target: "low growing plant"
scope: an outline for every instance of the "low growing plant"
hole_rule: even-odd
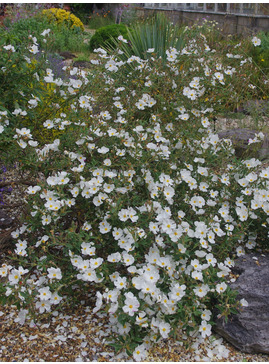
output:
[[[237,310],[247,302],[238,302],[235,293],[228,286],[234,259],[268,238],[269,192],[269,169],[262,166],[258,159],[240,160],[235,157],[231,141],[219,139],[210,126],[218,107],[221,93],[229,92],[234,97],[234,82],[246,82],[239,76],[244,68],[237,57],[229,57],[222,64],[217,53],[208,49],[206,37],[202,34],[195,39],[186,39],[185,47],[181,51],[174,48],[165,51],[166,62],[153,55],[148,61],[132,55],[125,63],[119,58],[120,50],[111,55],[99,47],[96,51],[100,58],[92,61],[94,67],[89,74],[72,68],[69,81],[61,82],[52,75],[38,72],[39,83],[59,87],[59,94],[70,104],[70,109],[51,124],[51,118],[45,121],[44,127],[66,131],[53,141],[40,147],[33,136],[33,127],[21,128],[22,113],[32,113],[36,119],[43,117],[42,108],[32,107],[30,101],[37,96],[34,89],[19,111],[9,104],[1,104],[1,141],[12,156],[21,160],[25,167],[32,170],[33,184],[26,189],[28,212],[24,217],[24,222],[13,234],[15,251],[1,268],[0,274],[5,280],[0,286],[2,303],[14,303],[20,311],[19,318],[22,324],[27,318],[62,308],[65,300],[73,299],[78,289],[97,290],[96,312],[101,309],[109,315],[116,350],[123,349],[136,360],[143,361],[150,345],[177,333],[179,328],[192,335],[197,335],[204,339],[211,336],[213,306],[225,317]],[[12,70],[17,50],[8,44],[1,48]],[[257,142],[263,137],[260,133],[252,142]]]

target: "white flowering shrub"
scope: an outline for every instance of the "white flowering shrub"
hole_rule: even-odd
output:
[[[98,48],[99,59],[93,62],[93,70],[87,73],[71,68],[69,81],[60,82],[51,75],[40,76],[40,81],[56,85],[64,98],[70,100],[70,111],[55,119],[52,114],[45,122],[44,127],[66,131],[57,139],[41,147],[33,137],[31,128],[18,128],[18,115],[36,111],[33,102],[26,102],[23,109],[6,109],[3,104],[1,115],[1,140],[12,133],[14,137],[9,142],[13,153],[22,153],[25,165],[36,166],[33,176],[37,181],[26,189],[28,212],[22,225],[12,233],[15,251],[10,257],[15,261],[3,263],[0,273],[4,280],[0,287],[3,301],[15,303],[25,317],[58,309],[69,299],[73,299],[79,289],[97,289],[96,311],[105,310],[108,314],[115,333],[115,349],[125,348],[137,360],[143,359],[150,344],[176,333],[178,326],[189,332],[197,329],[202,338],[212,335],[212,310],[215,306],[225,317],[240,306],[228,284],[234,257],[242,255],[268,236],[269,192],[269,168],[262,168],[258,159],[237,160],[230,140],[221,140],[211,127],[220,92],[230,92],[232,97],[233,85],[238,84],[238,64],[235,56],[222,59],[212,50],[208,49],[205,36],[190,40],[181,52],[171,49],[167,50],[167,63],[153,57],[145,62],[137,57],[131,57],[125,62],[118,60],[117,54],[111,55]],[[14,52],[10,48],[1,51]]]

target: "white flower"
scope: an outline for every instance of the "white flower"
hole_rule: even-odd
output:
[[[106,233],[110,232],[110,231],[112,227],[107,221],[102,221],[99,225],[99,230],[102,234],[106,234]]]
[[[248,303],[245,299],[241,299],[240,302],[241,306],[244,307],[248,307],[249,304]]]
[[[140,345],[136,347],[134,352],[133,353],[133,358],[137,361],[141,361],[145,359],[147,355],[147,353],[146,348],[144,344],[143,344],[141,345]]]
[[[113,237],[116,239],[114,240],[118,240],[123,236],[123,232],[122,229],[118,228],[120,229],[116,228],[113,228],[113,233],[112,231]]]
[[[261,44],[261,40],[255,36],[255,37],[252,38],[252,42],[255,47],[260,45]]]
[[[28,255],[25,249],[19,248],[15,249],[14,252],[18,255],[23,256],[27,256]]]
[[[121,254],[118,252],[108,255],[107,259],[109,262],[116,263],[121,261]]]
[[[129,219],[133,222],[136,222],[138,220],[138,216],[135,214],[137,214],[135,210],[131,207],[129,207],[128,210],[128,215]]]
[[[46,29],[40,34],[44,37],[48,34],[50,33],[51,29]]]
[[[126,298],[124,302],[123,310],[126,314],[127,312],[129,316],[134,316],[135,312],[137,312],[140,305],[140,304],[137,298],[130,292],[125,293],[125,295]]]
[[[53,279],[61,279],[62,277],[61,269],[60,268],[56,268],[52,267],[47,269],[48,273],[48,278]]]
[[[202,311],[201,318],[206,321],[209,321],[212,314],[210,310],[205,309],[205,310]]]
[[[126,288],[127,284],[127,282],[126,284],[127,278],[125,277],[121,277],[119,276],[114,282],[115,287],[119,289],[121,289]]]
[[[40,99],[36,97],[37,98],[31,99],[27,102],[30,104],[29,108],[34,108],[38,105],[38,101],[40,101]]]
[[[97,269],[103,262],[103,258],[99,258],[93,259],[94,258],[90,259],[90,265],[92,269]]]
[[[143,110],[145,109],[146,104],[143,100],[139,100],[136,104],[135,102],[135,105],[138,109]]]
[[[102,147],[97,149],[98,153],[103,154],[105,154],[109,152],[109,148],[108,148],[104,146]]]
[[[0,276],[2,277],[6,277],[8,273],[8,268],[3,266],[0,268]]]
[[[235,209],[238,216],[241,221],[246,221],[248,218],[248,210],[244,207],[236,207],[236,209]]]
[[[118,215],[120,220],[124,222],[125,221],[127,221],[129,217],[129,213],[128,209],[123,209],[119,211]]]
[[[30,52],[34,54],[35,54],[39,52],[38,47],[36,44],[33,44],[29,49]]]
[[[120,109],[124,108],[123,107],[122,103],[118,101],[117,101],[115,102],[114,103],[115,107],[116,107]],[[109,135],[112,136],[110,135],[115,135],[110,133]]]
[[[24,128],[20,129],[16,129],[16,133],[19,135],[23,136],[24,137],[30,138],[31,136],[30,129]],[[15,109],[14,113],[16,111]]]
[[[25,149],[27,145],[27,143],[26,143],[21,139],[17,141],[17,142],[22,149]]]
[[[170,62],[174,62],[176,60],[177,56],[178,55],[174,52],[171,52],[167,50],[166,49],[167,60]]]
[[[50,299],[50,303],[53,304],[57,304],[62,300],[62,296],[61,298],[56,292],[52,294]]]
[[[48,300],[44,300],[42,301],[37,301],[36,304],[36,308],[40,310],[39,311],[40,313],[44,313],[45,311],[49,312],[51,309],[51,302]]]
[[[180,286],[177,282],[172,289],[169,295],[170,298],[177,301],[180,301],[185,294],[186,285],[182,285]]]
[[[222,81],[224,77],[222,73],[218,72],[217,71],[214,75],[214,77],[220,81],[221,82]]]
[[[14,285],[18,283],[21,277],[21,275],[19,271],[20,270],[14,269],[13,269],[11,273],[10,273],[8,277],[9,281],[10,284]]]
[[[118,38],[118,40],[119,40],[125,43],[129,43],[128,42],[126,39],[125,40],[121,34]]]
[[[237,256],[241,256],[245,255],[245,251],[243,247],[239,246],[239,248],[238,246],[236,250]]]
[[[227,284],[224,282],[221,283],[216,285],[216,291],[221,294],[222,293],[227,289]]]
[[[83,242],[81,245],[81,250],[82,254],[87,255],[91,255],[91,256],[95,255],[95,252],[96,248],[92,245],[94,244],[90,242],[90,243]]]
[[[209,265],[215,266],[217,262],[217,261],[216,257],[215,259],[212,253],[208,254],[206,256],[207,261]]]
[[[105,68],[112,72],[113,71],[117,71],[118,69],[118,68],[115,61],[111,60],[109,61],[105,64]]]
[[[43,288],[42,288],[38,290],[39,294],[40,301],[41,300],[49,300],[51,298],[51,294],[50,289],[49,287],[45,287]]]
[[[3,48],[7,50],[12,50],[10,51],[15,52],[15,50],[14,46],[10,45],[6,45],[8,46],[3,46]]]
[[[205,336],[210,336],[211,334],[211,326],[207,321],[203,320],[201,323],[200,328],[199,326],[199,331],[200,331],[203,338],[207,337]]]
[[[196,295],[201,298],[205,296],[206,296],[206,295],[210,290],[208,286],[204,284],[205,285],[202,285],[197,287],[193,290]]]
[[[36,141],[29,140],[28,143],[30,146],[35,147],[38,145],[38,142]]]
[[[187,96],[189,99],[194,100],[197,98],[197,91],[194,89],[192,89],[188,87],[184,87],[183,91],[183,95]]]
[[[169,334],[170,330],[171,332],[171,328],[170,324],[163,321],[159,324],[159,329],[160,333],[163,338],[168,338]]]
[[[262,170],[260,174],[260,177],[269,179],[269,167],[267,167],[267,168]]]
[[[45,207],[49,210],[53,211],[57,211],[62,207],[62,203],[60,201],[56,200],[51,200],[53,201],[48,201],[45,203]]]
[[[195,278],[193,279],[203,281],[203,276],[202,272],[198,271],[193,271],[191,274],[192,278]]]
[[[54,123],[50,120],[46,120],[43,124],[44,127],[48,129],[50,129],[54,127]]]
[[[134,258],[133,256],[129,254],[125,251],[122,254],[123,260],[126,266],[129,266],[133,264],[135,259]]]
[[[173,195],[174,197],[175,192],[174,188],[170,187],[172,186],[168,186],[164,188],[163,192],[165,196],[166,199],[168,200],[172,199]]]
[[[140,311],[138,315],[137,317],[136,315],[136,324],[140,326],[141,327],[147,327],[149,326],[147,322],[147,318],[146,313],[145,311]]]
[[[25,191],[29,194],[37,194],[35,193],[41,190],[41,187],[39,186],[33,186],[35,187],[29,186],[27,190]]]

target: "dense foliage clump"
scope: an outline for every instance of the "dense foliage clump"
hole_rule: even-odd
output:
[[[100,47],[104,47],[108,46],[113,47],[114,45],[110,38],[117,39],[119,35],[124,35],[122,36],[127,37],[127,27],[123,24],[112,24],[114,25],[109,25],[99,28],[92,37],[89,44],[91,52],[92,51]]]
[[[57,8],[51,8],[49,9],[44,9],[42,13],[44,16],[48,18],[49,22],[54,23],[54,22],[57,24],[66,26],[67,28],[74,29],[78,28],[82,30],[83,31],[84,30],[84,26],[80,19],[70,12],[63,9]]]

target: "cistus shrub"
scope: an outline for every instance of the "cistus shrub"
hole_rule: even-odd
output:
[[[50,25],[46,17],[42,17],[40,13],[35,14],[37,15],[27,18],[20,18],[15,22],[8,24],[4,27],[0,29],[1,33],[5,30],[9,34],[10,38],[16,39],[16,44],[19,45],[27,44],[29,40],[28,39],[29,35],[37,37],[38,42],[40,42],[42,38],[40,35],[44,30],[50,27]],[[1,34],[1,38],[3,35]]]
[[[87,73],[74,68],[70,70],[68,82],[55,78],[53,74],[40,70],[36,72],[36,86],[30,93],[23,90],[23,98],[20,105],[0,104],[1,129],[0,140],[11,158],[20,160],[24,167],[32,171],[33,184],[26,189],[27,204],[22,223],[12,234],[15,250],[1,267],[0,302],[15,304],[20,311],[18,320],[22,323],[28,318],[61,309],[66,301],[74,300],[79,290],[96,291],[96,306],[94,312],[101,310],[108,314],[115,350],[123,349],[137,361],[145,360],[149,346],[171,335],[177,335],[179,330],[203,340],[212,336],[213,308],[225,317],[247,304],[244,300],[239,302],[227,283],[234,277],[231,273],[235,258],[252,249],[260,249],[260,241],[268,238],[269,208],[269,170],[256,159],[241,160],[236,157],[230,140],[221,140],[213,129],[212,122],[217,113],[221,97],[229,93],[230,98],[237,97],[237,88],[245,83],[249,86],[248,64],[238,45],[230,50],[230,56],[221,58],[218,52],[208,47],[206,34],[187,39],[183,50],[169,49],[165,52],[166,63],[153,55],[148,61],[132,55],[125,63],[119,59],[120,49],[109,55],[103,48],[97,49],[98,59],[92,60],[93,68]],[[43,127],[53,130],[65,129],[64,133],[50,143],[40,146],[33,136],[33,126],[21,127],[21,119],[28,114],[37,120],[43,119],[41,91],[44,84],[52,85],[71,107],[55,119],[59,106],[51,107],[51,117],[46,116]],[[2,78],[7,71],[12,81],[12,67],[18,58],[16,49],[9,43],[0,48],[8,68],[0,67]],[[249,98],[255,96],[255,88],[249,87]],[[252,142],[259,142],[264,135],[258,134]],[[25,57],[33,49],[32,45],[25,49]],[[20,91],[21,84],[12,84]]]
[[[42,11],[43,15],[48,18],[49,22],[58,24],[59,25],[63,25],[70,29],[79,29],[83,31],[84,31],[84,26],[80,19],[70,12],[63,9],[57,8],[52,8],[50,9],[46,9]]]
[[[108,45],[113,48],[114,46],[114,42],[111,42],[111,38],[116,39],[121,35],[128,39],[127,27],[123,24],[112,24],[114,25],[110,25],[103,27],[99,28],[92,37],[90,41],[89,46],[91,51],[100,47],[104,47]]]

